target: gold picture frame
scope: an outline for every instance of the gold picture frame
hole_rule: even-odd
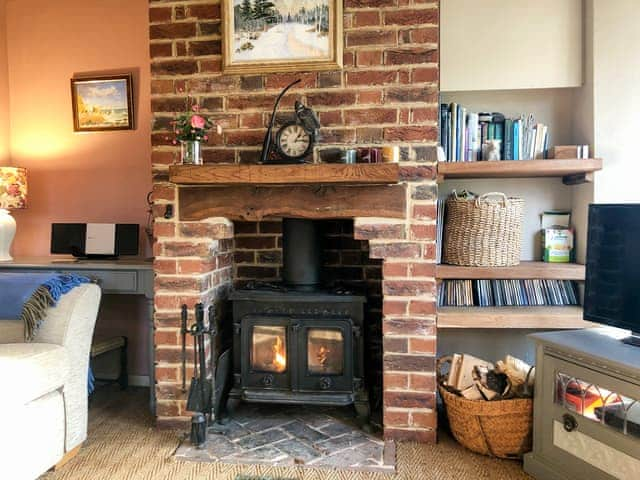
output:
[[[122,130],[134,130],[134,111],[132,87],[132,74],[71,78],[71,90],[74,126],[74,132],[88,132]]]
[[[335,70],[343,68],[343,0],[222,0],[222,32],[223,72],[230,74],[244,74],[274,72],[289,72]],[[263,17],[255,13],[255,8],[265,4],[272,5]],[[244,8],[247,14],[242,18]]]

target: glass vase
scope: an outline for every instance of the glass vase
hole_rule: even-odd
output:
[[[182,164],[198,165],[202,165],[203,163],[201,152],[201,141],[181,141],[181,158]]]

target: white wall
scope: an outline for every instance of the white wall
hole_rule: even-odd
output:
[[[640,202],[640,186],[638,182],[640,171],[640,3],[636,0],[590,0],[593,5],[593,88],[595,147],[596,154],[604,159],[603,171],[597,174],[595,185],[595,202],[602,203]]]

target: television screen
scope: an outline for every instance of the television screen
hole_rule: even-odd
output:
[[[584,319],[640,333],[640,204],[602,204],[589,206],[589,216],[584,309]]]

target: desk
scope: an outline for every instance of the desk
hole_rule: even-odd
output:
[[[65,272],[74,273],[86,276],[96,281],[101,287],[104,294],[119,294],[142,295],[146,297],[148,309],[148,317],[150,349],[149,369],[150,387],[150,407],[153,414],[155,414],[155,386],[154,343],[154,294],[153,290],[154,276],[152,260],[137,258],[113,260],[78,260],[67,257],[21,257],[8,262],[0,262],[0,271],[25,272]]]

